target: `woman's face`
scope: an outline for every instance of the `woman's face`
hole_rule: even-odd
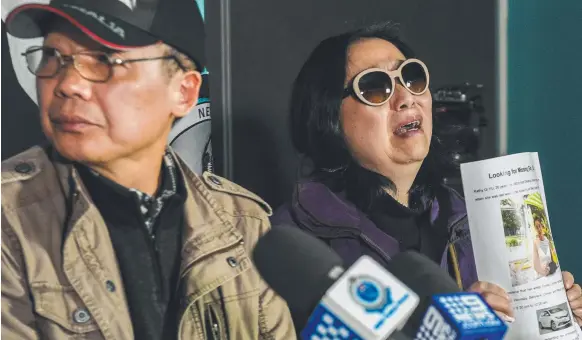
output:
[[[539,220],[536,220],[534,223],[536,230],[539,236],[542,236],[543,234],[543,226]]]
[[[392,97],[384,104],[380,106],[370,106],[362,103],[352,96],[347,97],[343,100],[341,108],[341,122],[346,141],[352,154],[362,166],[386,175],[392,170],[397,169],[399,165],[417,164],[419,168],[428,153],[432,134],[432,99],[429,90],[421,95],[414,95],[404,88],[398,78]],[[399,49],[389,42],[379,38],[372,38],[359,41],[351,45],[348,50],[347,75],[345,81],[345,87],[358,74],[362,71],[371,68],[381,68],[388,71],[395,70],[406,58]],[[420,122],[420,129],[402,133],[401,127],[415,120]]]

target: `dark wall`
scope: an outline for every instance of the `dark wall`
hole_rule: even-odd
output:
[[[374,22],[392,20],[400,23],[403,36],[429,68],[433,87],[470,81],[485,84],[484,102],[491,125],[484,131],[482,156],[492,156],[496,154],[495,135],[495,16],[496,10],[494,1],[443,0],[439,1],[413,0],[402,1],[390,0],[349,1],[323,0],[273,1],[269,0],[231,1],[232,59],[232,83],[234,180],[259,194],[275,207],[289,198],[292,183],[296,177],[297,157],[291,147],[287,124],[288,102],[291,84],[304,61],[319,41],[331,35]]]
[[[1,93],[2,117],[2,143],[1,158],[3,160],[24,150],[44,140],[40,126],[37,107],[20,86],[17,81],[16,76],[13,69],[4,23],[2,23],[2,89]]]
[[[318,42],[329,36],[370,23],[388,20],[399,22],[404,37],[430,69],[433,87],[470,81],[484,84],[486,89],[484,102],[491,125],[484,130],[482,154],[489,157],[495,154],[495,17],[494,1],[481,1],[443,0],[439,1],[413,0],[402,1],[390,0],[350,1],[324,0],[302,0],[287,2],[263,0],[250,0],[245,2],[231,1],[230,26],[231,30],[232,108],[233,180],[263,196],[274,207],[288,199],[296,173],[298,159],[291,145],[287,125],[288,99],[292,82],[304,61]],[[42,140],[35,106],[16,82],[3,28],[2,79],[2,103],[4,110],[2,129],[2,160]],[[223,73],[220,64],[220,1],[207,2],[208,59],[213,97],[213,147],[219,173],[223,162],[222,148],[223,126],[220,97]]]

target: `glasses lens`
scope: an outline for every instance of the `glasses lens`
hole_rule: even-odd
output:
[[[109,74],[111,70],[111,66],[108,55],[104,53],[84,53],[75,55],[75,67],[83,77],[89,80],[96,81],[104,81],[109,78]]]
[[[420,63],[416,62],[411,62],[402,67],[402,76],[404,84],[412,93],[418,94],[422,92],[427,88],[428,84],[428,77],[423,67]]]
[[[26,52],[25,56],[28,68],[34,74],[40,77],[48,77],[52,76],[57,73],[60,63],[58,53],[55,49],[51,48],[32,48]]]
[[[389,98],[392,91],[392,85],[391,80],[388,74],[383,72],[377,71],[373,71],[362,76],[358,83],[359,91],[363,98],[370,102],[375,104],[379,104],[385,102]]]

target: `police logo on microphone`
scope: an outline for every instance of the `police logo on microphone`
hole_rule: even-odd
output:
[[[352,298],[368,312],[381,312],[389,305],[393,302],[390,289],[391,288],[383,286],[378,280],[369,276],[358,276],[350,279],[350,285],[349,287]]]

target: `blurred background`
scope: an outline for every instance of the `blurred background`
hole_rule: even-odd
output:
[[[212,124],[200,125],[175,144],[180,154],[193,160],[190,164],[197,171],[209,168],[255,192],[276,208],[289,198],[300,160],[291,146],[287,118],[291,85],[300,67],[317,43],[328,36],[370,23],[389,20],[400,23],[402,36],[429,67],[437,120],[459,124],[461,129],[441,132],[451,147],[450,157],[460,162],[486,158],[509,153],[536,151],[540,156],[552,229],[562,268],[573,271],[580,281],[582,270],[577,240],[582,239],[582,216],[578,210],[582,204],[582,109],[579,101],[582,94],[582,0],[545,1],[541,0],[485,0],[479,1],[447,0],[434,1],[418,0],[368,0],[364,1],[310,0],[284,1],[256,0],[238,1],[198,1],[203,10],[207,27],[208,68],[210,80],[205,99],[212,97]],[[19,43],[7,35],[2,23],[2,160],[7,158],[43,140],[34,103],[22,88],[33,92],[33,84],[19,84],[16,74],[23,74],[18,63],[13,61],[9,48],[14,52]],[[454,187],[460,188],[457,171],[453,168],[447,181]],[[3,17],[7,7],[22,0],[2,2]],[[212,129],[212,149],[208,142]]]

